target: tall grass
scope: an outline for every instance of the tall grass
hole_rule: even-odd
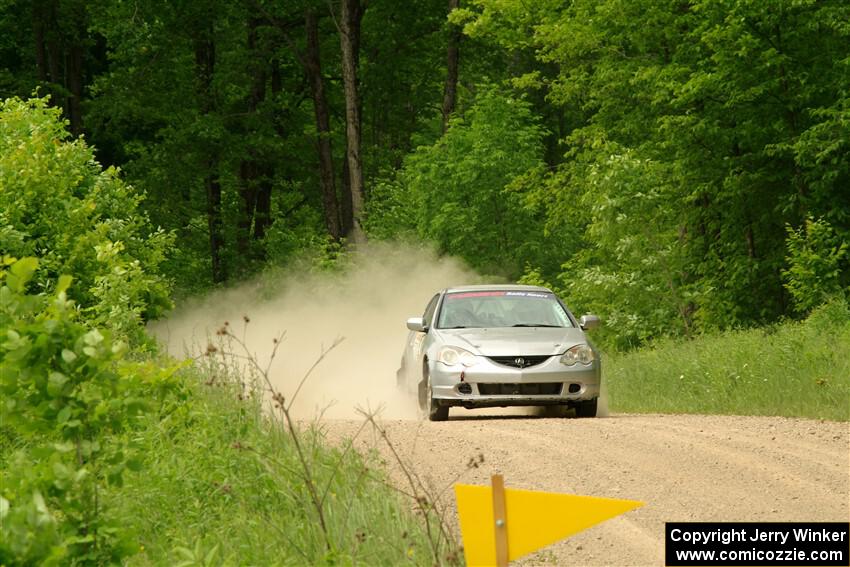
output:
[[[634,352],[609,356],[605,363],[605,377],[609,393],[609,402],[613,411],[796,416],[835,420],[850,420],[850,309],[845,301],[835,301],[816,310],[803,322],[787,322],[757,329],[733,331],[699,337],[693,340],[667,340]]]
[[[106,493],[107,507],[135,532],[140,552],[131,558],[130,565],[384,565],[428,565],[457,563],[459,555],[452,545],[436,545],[423,516],[438,522],[433,509],[423,509],[390,487],[376,457],[354,451],[350,445],[330,446],[317,428],[308,424],[297,428],[300,453],[287,426],[262,407],[264,398],[257,381],[243,382],[245,368],[211,363],[197,364],[187,370],[184,394],[163,419],[152,420],[134,441],[148,457],[142,474],[128,475],[124,486]]]

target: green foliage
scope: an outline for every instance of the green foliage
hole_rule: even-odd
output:
[[[515,88],[545,95],[547,112],[555,107],[565,155],[531,191],[530,198],[543,205],[548,228],[580,226],[580,245],[557,251],[566,298],[571,304],[603,313],[609,322],[602,341],[622,348],[658,337],[773,321],[788,311],[788,297],[780,273],[800,270],[787,262],[801,262],[786,253],[784,225],[801,226],[807,217],[824,218],[843,239],[850,228],[850,164],[846,150],[849,28],[850,7],[841,2],[796,2],[770,10],[764,4],[740,0],[695,2],[686,7],[649,1],[579,0],[567,4],[543,2],[531,7],[518,0],[479,0],[455,16],[470,36],[502,50],[508,58],[535,56],[536,66],[511,71],[509,78]],[[846,287],[848,265],[838,260],[836,278]],[[534,265],[551,282],[550,270]],[[820,288],[812,293],[822,301]]]
[[[648,0],[468,0],[449,16],[445,1],[400,2],[372,0],[360,15],[358,74],[367,231],[373,239],[432,239],[441,252],[459,255],[480,270],[514,278],[527,267],[564,289],[571,304],[603,313],[609,322],[603,341],[625,347],[665,335],[761,324],[803,312],[821,300],[821,288],[806,296],[803,270],[818,270],[787,248],[794,243],[783,227],[804,227],[807,218],[824,220],[841,240],[850,235],[850,5],[840,0],[803,0],[772,5],[750,0],[695,0],[683,3]],[[20,102],[5,103],[3,173],[0,252],[43,257],[38,283],[46,286],[61,273],[76,274],[75,299],[98,323],[124,330],[161,312],[166,295],[157,272],[166,271],[186,294],[263,271],[268,264],[292,268],[303,252],[324,254],[326,225],[318,161],[313,83],[304,80],[307,46],[304,11],[315,12],[332,161],[324,179],[334,181],[340,208],[346,210],[344,96],[341,80],[339,30],[324,3],[263,0],[257,3],[146,0],[92,4],[73,0],[48,8],[7,1],[0,16],[0,96],[25,96],[39,88],[67,112],[73,132],[95,142],[101,163],[121,166],[127,178],[149,195],[145,201],[115,180],[113,170],[85,169],[92,158],[83,145],[58,135],[30,136],[30,123],[49,131],[43,119],[20,120]],[[450,128],[442,132],[447,56],[452,30],[462,29],[460,70]],[[172,255],[161,260],[168,236],[154,235],[139,211],[178,235]],[[119,197],[104,210],[79,208],[96,187]],[[79,227],[108,218],[122,220],[91,234]],[[836,260],[838,285],[847,288],[847,260]],[[44,171],[54,157],[69,161],[47,176],[30,172]],[[44,240],[60,226],[70,226],[67,239]],[[20,202],[45,204],[34,213]],[[28,109],[35,116],[56,111]]]
[[[144,196],[122,182],[115,168],[101,169],[92,152],[82,139],[70,140],[58,109],[49,106],[46,99],[8,99],[0,104],[0,250],[15,257],[40,256],[39,268],[33,280],[34,289],[49,290],[60,275],[72,273],[77,283],[70,293],[86,318],[96,325],[108,327],[121,335],[141,340],[139,323],[160,316],[170,305],[168,280],[157,271],[174,239],[161,229],[153,230],[139,205]]]
[[[603,343],[613,343],[620,348],[670,333],[688,333],[692,324],[688,312],[690,295],[682,276],[681,223],[678,211],[667,205],[678,198],[676,186],[668,181],[670,177],[665,164],[637,157],[632,151],[613,154],[585,168],[580,182],[583,187],[570,189],[572,193],[581,195],[577,207],[586,214],[587,226],[584,238],[585,246],[564,265],[560,276],[565,294],[577,309],[599,314],[607,322],[598,336]],[[576,215],[569,211],[560,211],[569,204],[559,201],[552,209],[553,215]],[[570,176],[565,175],[566,183],[575,183]],[[617,149],[610,143],[609,152]]]
[[[15,261],[7,258],[8,270],[3,273],[4,284],[0,289],[0,327],[6,331],[0,339],[0,391],[4,426],[21,441],[0,470],[0,563],[7,565],[30,564],[111,564],[135,552],[128,534],[100,503],[99,496],[107,484],[121,486],[126,471],[140,471],[141,462],[136,446],[122,434],[136,426],[140,417],[152,410],[151,405],[173,386],[171,369],[123,361],[126,344],[110,337],[110,333],[78,323],[73,302],[66,298],[72,278],[61,276],[52,296],[25,294],[28,282],[37,273],[38,263],[33,257]]]
[[[257,398],[240,399],[241,387],[194,371],[185,378],[192,388],[189,400],[164,420],[150,419],[138,439],[145,458],[145,474],[128,477],[121,491],[113,489],[102,496],[111,508],[122,510],[126,524],[136,533],[140,553],[130,564],[170,564],[205,565],[210,555],[220,564],[279,565],[303,564],[312,565],[353,564],[388,565],[409,562],[415,565],[433,565],[426,534],[420,520],[407,511],[398,494],[393,492],[373,456],[363,456],[346,445],[332,448],[318,431],[303,431],[316,482],[325,496],[326,519],[334,548],[328,550],[309,500],[293,445],[287,434],[261,412]]]
[[[846,288],[842,283],[842,274],[847,274],[848,253],[850,246],[847,240],[839,237],[828,222],[822,219],[813,220],[809,218],[801,229],[795,230],[789,226],[785,228],[788,234],[787,244],[789,269],[782,271],[786,288],[792,297],[795,309],[799,312],[807,312],[831,297],[842,295]]]
[[[508,188],[519,175],[542,165],[542,130],[535,120],[528,103],[523,100],[503,95],[494,88],[482,92],[462,119],[458,118],[451,123],[448,132],[433,145],[420,147],[408,157],[395,180],[379,185],[378,193],[383,199],[369,210],[368,230],[372,235],[385,236],[402,232],[413,224],[420,236],[435,241],[443,252],[459,256],[475,267],[497,273],[518,274],[525,259],[538,259],[543,253],[543,231],[540,220],[526,204],[521,193]]]
[[[789,416],[850,421],[850,360],[845,354],[850,351],[850,308],[846,301],[838,300],[816,308],[805,321],[784,323],[759,329],[731,331],[707,334],[690,341],[667,339],[626,354],[610,354],[606,359],[605,376],[612,412],[654,412]]]

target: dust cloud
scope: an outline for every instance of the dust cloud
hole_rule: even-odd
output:
[[[291,410],[296,417],[308,419],[321,415],[325,418],[345,419],[358,417],[356,407],[380,410],[380,417],[388,419],[417,419],[418,412],[414,398],[396,390],[395,377],[408,331],[405,325],[406,318],[421,315],[429,299],[440,289],[447,286],[480,283],[483,279],[456,259],[439,257],[433,251],[409,245],[372,244],[362,252],[355,253],[351,267],[340,274],[312,274],[299,269],[283,277],[276,289],[269,293],[267,275],[263,286],[256,282],[212,294],[202,299],[186,301],[169,318],[151,325],[151,330],[173,356],[196,356],[204,351],[217,330],[227,321],[232,332],[241,338],[244,326],[245,342],[262,366],[268,362],[274,347],[272,339],[286,332],[270,368],[270,378],[275,387],[289,400],[303,377],[320,355],[338,339],[343,339],[313,371],[297,395]],[[244,325],[245,316],[251,321]]]

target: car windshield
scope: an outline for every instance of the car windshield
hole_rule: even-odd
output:
[[[471,291],[446,293],[441,309],[437,327],[442,329],[465,328],[545,327],[573,327],[572,322],[553,293],[539,291]]]

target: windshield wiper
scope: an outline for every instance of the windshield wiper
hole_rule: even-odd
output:
[[[462,325],[457,325],[459,326],[445,327],[442,329],[465,329],[469,327]]]
[[[541,324],[514,324],[516,325],[512,325],[512,327],[541,327],[556,328],[560,328],[563,327],[559,325]]]

